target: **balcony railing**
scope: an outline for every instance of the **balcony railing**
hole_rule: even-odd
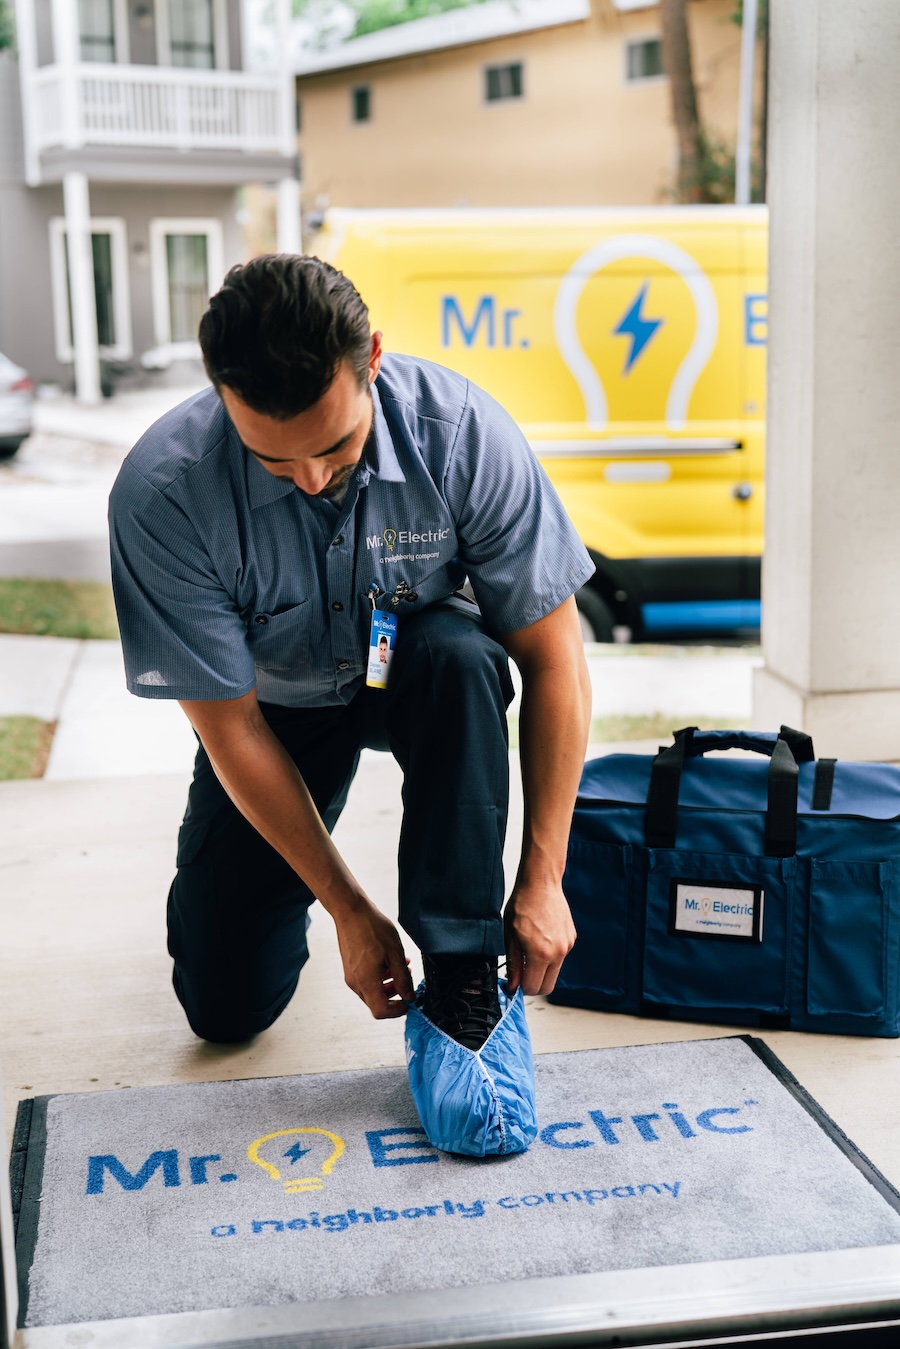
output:
[[[43,67],[33,75],[36,149],[87,144],[168,148],[180,150],[213,149],[284,152],[282,89],[278,81],[244,73],[133,65],[81,64],[65,75],[57,66]]]

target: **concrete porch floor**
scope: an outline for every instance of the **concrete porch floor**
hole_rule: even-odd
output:
[[[170,986],[170,963],[165,950],[164,907],[188,777],[169,774],[131,778],[0,783],[0,814],[5,822],[0,841],[0,1048],[7,1141],[19,1099],[44,1093],[113,1090],[139,1086],[403,1065],[402,1022],[376,1023],[343,983],[331,919],[318,909],[310,931],[311,956],[293,1001],[278,1023],[250,1044],[225,1048],[203,1044],[189,1030]],[[900,1185],[900,1042],[764,1031],[763,1038],[834,1119],[895,1185]],[[366,754],[335,839],[372,897],[390,913],[396,888],[396,843],[400,817],[400,775],[390,756]],[[561,1007],[530,999],[529,1018],[536,1053],[726,1035],[727,1028],[647,1020]],[[513,874],[521,826],[521,794],[515,791],[508,847],[508,874]],[[421,973],[417,952],[412,948],[413,973]],[[512,754],[512,782],[516,785],[518,766]]]

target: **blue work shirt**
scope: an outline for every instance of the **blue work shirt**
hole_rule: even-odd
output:
[[[187,700],[231,699],[256,689],[260,700],[290,706],[316,707],[348,703],[365,681],[371,607],[366,593],[373,580],[385,593],[377,603],[387,609],[398,584],[405,583],[417,598],[398,605],[399,619],[457,591],[468,576],[486,622],[498,635],[528,626],[551,612],[586,581],[594,567],[546,476],[516,424],[492,398],[455,372],[415,358],[387,354],[372,389],[375,427],[341,505],[302,493],[290,480],[272,475],[244,447],[218,395],[211,389],[194,396],[158,420],[135,445],[119,472],[110,500],[112,571],[129,690],[138,696]]]

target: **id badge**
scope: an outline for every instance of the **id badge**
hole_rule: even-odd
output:
[[[385,612],[375,609],[371,616],[366,686],[372,688],[386,688],[390,664],[398,630],[398,617],[395,613]]]

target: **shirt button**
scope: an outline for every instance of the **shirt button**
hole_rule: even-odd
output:
[[[268,617],[265,615],[256,615],[255,621],[257,624],[264,625],[268,622]]]
[[[331,606],[334,611],[339,612],[343,611],[344,605],[338,601],[334,601]]]
[[[338,535],[333,541],[332,546],[335,547],[340,545],[343,541],[343,535]]]
[[[337,668],[340,670],[345,670],[350,668],[350,663],[346,661],[341,661],[343,662],[339,662]]]

